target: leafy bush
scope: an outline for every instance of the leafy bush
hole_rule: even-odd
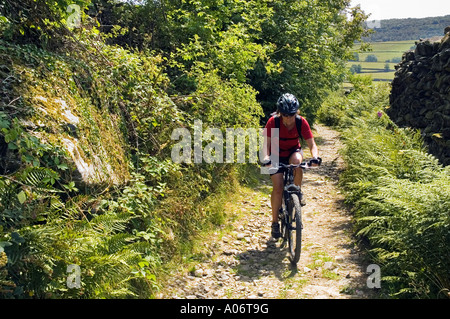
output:
[[[258,122],[261,109],[255,98],[256,92],[247,85],[222,79],[212,72],[202,76],[195,94],[199,97],[187,102],[185,110],[180,109],[164,91],[169,81],[159,67],[160,57],[126,50],[120,47],[106,45],[85,29],[77,35],[79,41],[65,44],[73,50],[64,56],[32,46],[0,42],[0,55],[9,57],[0,77],[5,82],[0,109],[0,150],[2,154],[0,182],[0,295],[6,298],[149,298],[158,290],[158,273],[163,262],[168,262],[188,246],[190,238],[211,225],[219,225],[224,219],[221,206],[226,197],[220,195],[234,188],[237,174],[234,165],[176,165],[169,159],[172,143],[170,134],[174,127],[191,126],[193,119],[203,119],[206,125],[221,128],[239,126],[248,127]],[[89,187],[74,179],[75,165],[61,141],[61,137],[77,138],[87,159],[101,149],[111,151],[106,159],[115,170],[124,172],[119,181],[105,185],[92,183]],[[59,105],[40,104],[61,96],[66,97],[81,120],[72,132],[61,129]],[[69,265],[80,266],[81,288],[70,288],[67,284]]]
[[[11,150],[23,155],[18,160],[16,170],[9,174],[0,176],[0,253],[2,258],[0,284],[1,296],[8,298],[81,298],[150,297],[155,288],[155,269],[159,264],[160,260],[157,253],[159,244],[159,220],[151,213],[157,201],[157,196],[164,192],[163,184],[154,181],[155,187],[145,184],[143,175],[135,174],[125,189],[118,189],[119,196],[107,198],[96,194],[83,194],[72,183],[62,184],[64,180],[59,172],[69,169],[62,160],[67,160],[61,150],[51,145],[43,144],[20,127],[15,129],[14,139],[11,132],[12,124],[4,116],[2,124],[2,133]],[[67,289],[67,266],[73,264],[81,267],[82,286],[77,289]],[[161,176],[160,171],[156,171],[153,176]]]
[[[389,85],[381,83],[373,83],[370,76],[350,75],[348,77],[352,86],[351,92],[347,95],[340,91],[334,91],[330,92],[327,98],[322,104],[317,113],[318,119],[323,123],[332,126],[343,128],[352,126],[355,119],[362,117],[374,112],[382,111],[390,104],[386,98],[389,93]]]
[[[346,97],[334,94],[321,111],[321,118],[341,128],[345,146],[343,154],[347,166],[339,181],[346,194],[346,202],[353,207],[355,215],[355,225],[357,234],[368,241],[370,253],[374,261],[381,266],[382,280],[390,295],[396,297],[447,298],[450,287],[450,278],[447,273],[450,266],[450,208],[448,204],[450,197],[450,171],[448,167],[444,167],[431,155],[426,153],[420,133],[409,129],[403,129],[396,126],[383,111],[382,106],[387,105],[388,97],[387,90],[376,85],[356,86],[356,90]]]

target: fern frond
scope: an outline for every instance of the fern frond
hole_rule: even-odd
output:
[[[27,167],[21,172],[17,174],[18,180],[22,183],[33,188],[34,190],[42,192],[53,193],[63,193],[63,191],[56,189],[51,185],[59,178],[59,174],[52,170],[48,168],[42,167]]]
[[[133,217],[126,213],[120,213],[116,214],[110,213],[105,214],[97,215],[91,222],[93,229],[99,233],[108,234],[124,231],[126,228],[128,223]]]
[[[112,254],[120,252],[123,249],[135,238],[129,234],[125,233],[119,233],[111,236],[109,236],[102,242],[101,249],[104,254]]]

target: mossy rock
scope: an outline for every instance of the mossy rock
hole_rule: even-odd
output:
[[[42,143],[47,144],[56,149],[63,149],[67,156],[68,166],[73,168],[70,178],[80,185],[113,184],[126,184],[130,177],[129,170],[129,148],[125,137],[122,133],[121,128],[123,119],[119,116],[99,108],[93,104],[90,92],[85,90],[74,82],[75,76],[72,65],[54,55],[47,55],[37,48],[33,50],[15,47],[1,47],[10,55],[9,64],[10,74],[16,78],[14,85],[6,94],[17,97],[17,102],[21,104],[14,107],[17,112],[13,115],[19,118],[25,130],[30,134],[38,138]],[[42,54],[46,57],[38,60]],[[32,57],[36,60],[31,63]]]

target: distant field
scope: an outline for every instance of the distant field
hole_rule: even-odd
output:
[[[415,47],[415,41],[395,41],[391,42],[375,42],[371,43],[372,51],[364,52],[358,52],[358,51],[359,45],[355,45],[354,50],[358,53],[359,61],[350,61],[346,64],[349,69],[353,65],[361,65],[361,71],[357,74],[366,75],[371,75],[374,81],[392,81],[395,73],[395,65],[399,63],[385,62],[394,59],[400,60],[404,52],[405,52]],[[375,55],[377,59],[377,62],[365,62],[368,55]],[[389,67],[388,71],[385,70],[387,63]]]
[[[398,42],[375,42],[370,44],[373,50],[369,52],[359,53],[360,61],[364,61],[367,56],[374,53],[377,57],[379,62],[384,62],[393,58],[401,58],[404,52],[409,50],[413,47],[415,47],[415,41],[402,41]]]
[[[385,70],[386,64],[388,64],[389,68],[391,71],[395,69],[394,66],[399,63],[395,63],[377,62],[359,62],[351,61],[347,63],[347,66],[350,67],[353,65],[361,65],[362,69],[364,70],[383,71]]]
[[[361,73],[363,75],[368,75],[372,76],[373,80],[376,81],[387,81],[391,82],[393,80],[395,73],[395,71],[390,71],[392,72],[377,72],[373,73],[369,72]]]

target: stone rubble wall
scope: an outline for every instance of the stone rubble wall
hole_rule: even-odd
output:
[[[435,156],[445,165],[450,165],[450,27],[446,27],[445,36],[437,41],[429,39],[416,42],[416,49],[403,53],[402,62],[397,65],[390,98],[390,107],[387,112],[393,121],[402,127],[409,127],[420,129],[431,154]]]

